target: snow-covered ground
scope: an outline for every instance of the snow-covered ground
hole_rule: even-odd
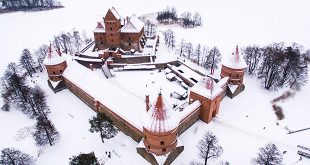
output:
[[[162,10],[168,5],[175,6],[179,14],[185,11],[200,12],[204,18],[203,27],[192,29],[184,29],[179,27],[159,27],[162,29],[173,28],[176,34],[177,40],[184,39],[191,42],[205,44],[209,46],[217,45],[223,55],[230,55],[237,43],[241,47],[250,44],[257,44],[264,45],[273,42],[283,41],[288,44],[296,42],[309,48],[310,42],[310,11],[308,10],[309,2],[305,0],[292,1],[288,0],[276,0],[272,1],[264,0],[256,1],[238,0],[200,1],[196,0],[190,1],[180,1],[166,0],[150,1],[134,0],[126,2],[122,1],[103,1],[91,0],[87,1],[77,0],[61,0],[65,8],[42,12],[20,12],[0,15],[0,74],[2,75],[7,64],[12,61],[16,62],[23,48],[35,49],[51,40],[53,36],[63,31],[67,32],[74,28],[81,31],[85,30],[90,35],[96,24],[105,14],[108,8],[114,6],[123,15],[130,15],[134,13],[138,15]],[[310,130],[293,134],[286,134],[285,125],[289,128],[300,127],[310,127],[309,118],[310,112],[307,108],[307,102],[310,97],[310,83],[306,84],[295,96],[280,104],[284,108],[285,119],[276,126],[276,117],[272,109],[270,101],[285,91],[269,92],[262,89],[255,78],[245,77],[245,91],[233,99],[225,98],[221,103],[219,115],[209,125],[199,121],[180,136],[185,146],[184,151],[172,164],[188,164],[193,160],[198,161],[196,144],[205,131],[210,130],[218,136],[220,145],[225,149],[221,159],[226,160],[233,164],[249,164],[251,159],[256,156],[258,148],[270,142],[275,143],[281,151],[288,151],[284,156],[284,164],[293,164],[300,158],[296,153],[298,144],[310,147]],[[43,72],[35,76],[36,83],[46,91],[48,102],[52,112],[49,116],[61,135],[61,141],[52,147],[46,147],[37,159],[37,164],[67,164],[72,155],[94,151],[97,157],[107,164],[148,164],[136,151],[136,142],[120,132],[116,137],[102,143],[98,134],[92,134],[88,131],[89,127],[88,121],[95,113],[75,96],[67,90],[54,94],[48,87],[46,82],[47,76]],[[34,122],[18,111],[14,110],[10,112],[0,112],[0,149],[7,147],[15,147],[36,157],[40,149],[35,146],[33,138],[24,131],[24,138],[16,135],[21,128],[34,126]],[[163,61],[173,58],[170,52],[161,45],[158,60]],[[310,164],[310,160],[305,158],[296,164],[305,165]],[[112,158],[108,159],[104,151],[111,151]],[[145,4],[142,8],[140,4]]]

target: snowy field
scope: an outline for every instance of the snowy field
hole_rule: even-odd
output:
[[[187,41],[204,44],[210,46],[217,45],[223,55],[230,55],[237,43],[241,47],[251,44],[265,45],[274,42],[284,41],[287,45],[296,42],[308,48],[310,47],[310,12],[308,8],[310,2],[303,0],[294,1],[286,0],[279,0],[269,1],[265,0],[255,1],[239,0],[231,1],[227,0],[211,1],[182,1],[162,0],[145,2],[141,0],[133,0],[129,2],[122,1],[74,0],[61,0],[65,8],[42,12],[34,12],[30,13],[20,12],[0,15],[0,72],[1,76],[9,62],[17,61],[23,48],[36,49],[41,45],[46,44],[56,35],[63,31],[67,32],[74,28],[81,31],[85,30],[90,36],[98,21],[101,20],[108,8],[114,6],[123,16],[134,14],[139,15],[162,10],[168,5],[175,6],[179,14],[185,11],[200,12],[204,18],[203,27],[192,29],[185,29],[178,27],[159,27],[162,29],[171,28],[175,31],[177,40],[183,38]],[[296,163],[299,158],[296,145],[303,145],[310,148],[310,130],[293,134],[288,134],[284,127],[293,128],[299,128],[310,127],[308,103],[310,96],[310,83],[306,84],[295,96],[280,104],[283,108],[285,119],[276,125],[277,120],[271,106],[271,100],[283,93],[286,89],[276,92],[269,92],[261,88],[255,78],[245,77],[245,91],[233,99],[225,98],[221,103],[219,115],[209,125],[199,121],[180,136],[185,146],[185,151],[172,163],[178,165],[186,165],[193,161],[198,161],[198,151],[196,146],[203,133],[209,130],[215,133],[219,139],[219,143],[225,151],[219,160],[226,160],[235,165],[250,164],[251,158],[255,157],[259,147],[271,142],[275,143],[281,151],[288,151],[284,156],[284,164],[309,165],[310,160],[305,158],[301,161]],[[34,79],[37,84],[46,91],[49,106],[52,112],[49,116],[61,135],[61,141],[55,146],[42,149],[37,148],[31,135],[18,136],[18,131],[25,127],[30,127],[34,125],[34,121],[29,119],[19,111],[4,112],[0,111],[0,149],[7,147],[14,147],[37,158],[37,165],[67,164],[71,155],[77,155],[81,152],[87,153],[93,151],[99,159],[107,164],[148,164],[141,156],[136,153],[136,142],[120,132],[116,137],[102,143],[98,134],[91,134],[88,130],[90,126],[88,121],[95,113],[75,96],[67,90],[54,94],[48,87],[46,81],[47,77],[45,73],[40,73]],[[170,52],[161,45],[158,53],[160,61],[164,61],[173,57]],[[111,151],[112,159],[107,158],[104,151]]]

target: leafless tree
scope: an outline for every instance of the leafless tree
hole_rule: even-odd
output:
[[[203,137],[198,143],[199,156],[205,161],[205,165],[207,165],[207,161],[210,159],[216,159],[220,157],[223,152],[223,151],[222,147],[218,144],[218,140],[216,136],[211,132],[206,132]]]
[[[283,157],[279,150],[278,149],[275,144],[269,143],[264,148],[260,148],[257,157],[252,159],[252,164],[259,165],[281,165],[282,163]]]

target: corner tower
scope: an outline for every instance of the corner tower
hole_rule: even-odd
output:
[[[44,59],[43,64],[44,64],[47,71],[48,77],[48,83],[49,85],[55,93],[56,92],[61,90],[64,88],[64,84],[62,75],[67,66],[66,58],[59,49],[57,51],[53,49],[51,45],[50,44],[48,51],[48,56]]]
[[[221,69],[221,78],[225,77],[229,77],[228,84],[229,84],[228,87],[227,96],[231,97],[232,98],[237,95],[243,91],[245,87],[243,83],[244,76],[245,72],[245,70],[247,66],[242,56],[240,55],[239,54],[239,49],[237,45],[234,53],[232,53],[232,56],[225,58],[224,58]]]
[[[177,141],[178,126],[180,121],[176,113],[165,103],[161,93],[160,93],[157,98],[154,104],[150,108],[143,118],[143,132],[145,136],[143,141],[145,146],[148,151],[157,155],[164,155],[170,152],[176,148],[178,140]]]

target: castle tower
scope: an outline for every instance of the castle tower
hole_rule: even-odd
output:
[[[143,118],[143,132],[145,136],[143,142],[147,151],[154,154],[158,156],[168,154],[176,148],[178,141],[177,139],[178,127],[180,121],[177,115],[171,108],[166,105],[169,105],[165,103],[161,93],[160,93],[157,98],[155,102],[146,113]]]
[[[109,48],[113,48],[116,49],[116,48],[121,46],[121,37],[120,30],[122,26],[122,18],[113,6],[111,9],[109,9],[105,16],[104,20],[106,36],[106,43]]]
[[[65,70],[67,66],[66,59],[62,54],[60,50],[54,50],[51,45],[49,46],[48,55],[44,60],[43,64],[45,65],[48,75],[49,80],[55,82],[62,80],[62,74],[64,70]]]
[[[203,77],[201,81],[200,81],[191,88],[190,89],[190,96],[189,94],[190,103],[199,100],[201,104],[200,113],[200,119],[205,122],[208,123],[218,114],[220,103],[221,102],[223,89],[217,85],[213,78],[209,77]]]
[[[240,56],[238,46],[236,46],[236,49],[234,53],[229,57],[223,60],[223,62],[221,70],[221,78],[225,77],[229,77],[229,79],[228,83],[232,85],[239,85],[243,84],[243,79],[245,71],[245,70],[247,66],[243,58]]]
[[[244,90],[243,77],[244,79],[245,70],[247,66],[243,58],[239,53],[239,50],[237,45],[235,51],[230,57],[226,58],[223,59],[223,61],[221,69],[221,78],[225,77],[229,77],[228,84],[230,85],[228,89],[227,95],[232,98]]]

